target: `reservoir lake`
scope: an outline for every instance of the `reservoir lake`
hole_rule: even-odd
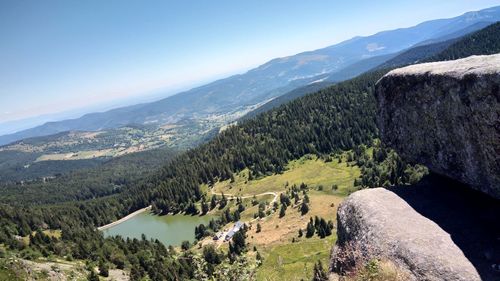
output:
[[[135,216],[117,225],[111,227],[102,231],[105,237],[120,235],[124,238],[134,238],[141,239],[141,235],[145,234],[147,239],[157,239],[167,246],[169,245],[178,246],[184,241],[187,240],[191,242],[195,241],[194,229],[201,224],[207,225],[214,216],[193,216],[180,214],[160,216],[154,215],[147,211]]]

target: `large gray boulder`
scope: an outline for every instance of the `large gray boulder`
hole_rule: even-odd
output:
[[[371,259],[387,260],[395,264],[408,280],[460,280],[467,281],[482,280],[475,268],[464,255],[460,248],[456,246],[448,234],[432,221],[421,215],[396,194],[383,188],[376,188],[356,192],[349,196],[339,207],[337,215],[337,231],[338,239],[332,253],[331,268],[334,272],[343,273],[349,272],[361,266]]]
[[[496,198],[500,197],[500,54],[488,56],[474,56],[458,60],[414,65],[394,70],[385,75],[377,84],[376,92],[379,108],[378,121],[382,139],[386,144],[394,149],[404,158],[412,162],[424,164],[432,171],[452,178],[467,184]]]

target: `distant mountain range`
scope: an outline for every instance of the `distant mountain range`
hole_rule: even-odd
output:
[[[473,29],[463,30],[468,33],[460,37],[450,39],[441,42],[433,40],[432,43],[425,45],[418,44],[413,47],[401,52],[394,56],[393,54],[376,57],[363,60],[343,69],[343,70],[337,73],[324,75],[320,80],[323,81],[310,84],[297,88],[270,101],[245,115],[241,120],[252,118],[259,114],[267,111],[293,100],[320,90],[327,90],[326,88],[332,85],[341,78],[346,80],[356,72],[365,73],[381,71],[418,63],[434,61],[439,61],[465,57],[469,55],[494,54],[500,52],[500,45],[497,38],[500,33],[500,22],[496,22],[474,32],[467,32]],[[363,70],[369,67],[371,69]],[[476,27],[485,25],[481,24]]]
[[[119,127],[131,124],[156,124],[175,123],[185,119],[201,119],[216,115],[219,116],[245,110],[254,105],[280,96],[292,90],[312,83],[329,81],[336,82],[351,78],[393,58],[401,52],[415,45],[426,45],[449,40],[479,29],[487,25],[500,20],[500,6],[475,12],[469,12],[454,18],[428,21],[412,27],[380,32],[370,36],[353,38],[332,46],[287,57],[274,59],[241,75],[236,75],[154,102],[119,108],[100,113],[91,113],[75,119],[53,122],[8,135],[0,136],[0,145],[31,137],[49,135],[65,131],[95,131]]]

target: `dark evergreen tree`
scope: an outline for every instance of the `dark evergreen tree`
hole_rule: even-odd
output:
[[[201,203],[201,210],[203,215],[207,214],[209,210],[209,205],[203,200]]]
[[[304,215],[308,213],[309,212],[309,208],[308,204],[304,201],[305,202],[302,202],[300,210],[302,215]]]
[[[325,271],[321,262],[322,261],[318,261],[314,266],[313,275],[313,281],[327,281],[329,280],[327,272]]]
[[[87,278],[88,281],[99,281],[99,277],[98,276],[94,270],[91,270]]]
[[[190,246],[191,248],[191,244],[190,242],[186,240],[187,241],[183,241],[181,244],[181,249],[185,251],[189,250]]]
[[[211,199],[210,208],[210,209],[214,209],[216,207],[217,203],[216,195],[212,195]]]
[[[284,217],[286,213],[286,205],[283,205],[282,203],[279,215],[280,218]]]
[[[109,266],[104,260],[100,260],[98,268],[99,268],[99,275],[103,276],[104,277],[108,277],[109,275]]]
[[[241,230],[237,232],[233,235],[232,242],[230,242],[229,249],[229,254],[234,254],[239,255],[245,250],[246,244],[245,233]]]
[[[222,261],[222,256],[218,253],[213,245],[203,246],[203,256],[206,262],[213,265],[217,265],[221,263]]]
[[[312,217],[311,219],[307,225],[306,230],[306,238],[309,238],[313,236],[315,232],[316,228],[315,230],[314,224],[312,220]]]

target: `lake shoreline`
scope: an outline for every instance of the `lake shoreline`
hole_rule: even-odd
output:
[[[134,217],[135,216],[140,214],[152,208],[151,204],[150,206],[140,209],[118,220],[103,226],[96,228],[100,231],[105,230],[112,227],[120,224]]]

